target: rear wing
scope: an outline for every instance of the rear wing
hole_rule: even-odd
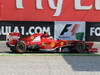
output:
[[[6,36],[6,41],[15,40],[19,39],[21,35],[20,33],[14,32],[10,32],[12,33],[7,33]]]

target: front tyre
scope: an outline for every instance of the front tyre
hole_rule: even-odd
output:
[[[76,43],[75,48],[76,52],[80,53],[84,53],[86,49],[86,47],[87,47],[85,43],[84,42],[82,43]]]
[[[18,41],[16,45],[16,52],[21,53],[27,52],[26,51],[26,46],[24,42],[22,41]]]
[[[66,52],[69,53],[70,51],[68,47],[69,46],[65,46],[61,48],[62,52]]]

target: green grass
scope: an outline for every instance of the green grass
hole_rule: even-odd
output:
[[[5,41],[7,40],[0,39],[0,41]]]
[[[15,54],[12,53],[8,54],[0,54],[0,56],[100,56],[100,54],[96,54],[86,53],[78,53],[80,54],[76,53],[69,53],[71,54],[65,53],[32,53],[28,54],[30,53],[24,54]]]

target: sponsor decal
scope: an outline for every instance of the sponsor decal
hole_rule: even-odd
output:
[[[0,37],[1,39],[5,39],[5,37],[7,34],[8,33],[13,32],[17,32],[22,34],[23,35],[32,35],[33,33],[37,33],[37,31],[41,31],[39,32],[42,33],[47,32],[49,35],[54,36],[54,22],[39,22],[25,21],[2,21],[4,22],[0,22]]]
[[[70,22],[64,21],[66,22],[63,21],[61,22],[55,22],[55,38],[57,39],[70,40],[86,40],[84,39],[85,35],[85,22]]]
[[[100,41],[100,22],[87,22],[86,25],[86,39],[85,37],[86,41]]]

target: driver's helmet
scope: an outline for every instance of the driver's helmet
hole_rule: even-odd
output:
[[[44,32],[43,37],[49,37],[49,34],[46,32]]]

